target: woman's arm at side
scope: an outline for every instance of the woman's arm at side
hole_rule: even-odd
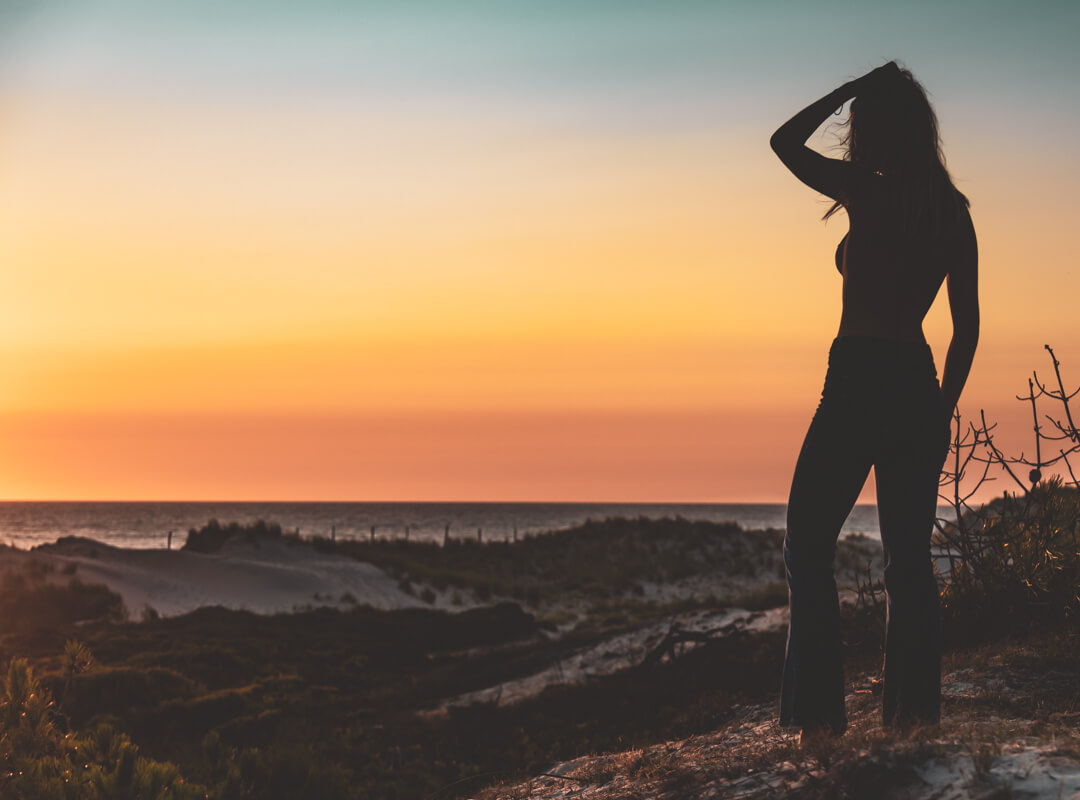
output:
[[[947,355],[941,382],[941,391],[947,414],[951,418],[968,377],[978,343],[980,319],[978,293],[978,261],[977,242],[974,228],[968,215],[967,226],[957,258],[950,270],[947,279],[947,289],[953,328],[953,334]]]

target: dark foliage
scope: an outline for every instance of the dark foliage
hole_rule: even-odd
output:
[[[442,797],[466,795],[494,775],[518,774],[584,751],[619,748],[712,728],[733,704],[773,692],[783,647],[782,635],[741,636],[700,647],[672,663],[593,680],[582,686],[551,687],[539,697],[505,709],[485,704],[434,715],[426,713],[442,699],[531,673],[592,639],[583,635],[552,643],[537,637],[533,619],[514,605],[506,605],[452,614],[421,609],[383,612],[367,608],[264,617],[213,607],[181,617],[135,623],[82,626],[81,635],[94,656],[95,668],[71,675],[46,651],[38,658],[48,669],[43,684],[56,694],[67,685],[62,714],[75,730],[89,730],[105,722],[127,733],[147,757],[171,761],[186,778],[206,786],[212,797],[272,798],[297,796],[420,798],[451,785]]]
[[[45,629],[53,629],[79,622],[98,619],[120,620],[124,614],[122,599],[104,586],[84,584],[76,579],[56,583],[30,569],[24,572],[5,572],[0,579],[0,617],[7,632],[31,633]]]
[[[535,604],[544,599],[573,597],[609,598],[632,592],[643,582],[664,583],[710,572],[755,575],[760,561],[778,567],[782,530],[746,531],[737,524],[690,520],[680,517],[659,519],[618,517],[588,522],[574,528],[526,536],[515,542],[452,537],[444,543],[386,539],[336,540],[317,538],[310,541],[313,546],[374,564],[403,580],[425,582],[441,589],[451,585],[470,589],[479,600],[496,594]]]
[[[1067,392],[1053,348],[1045,345],[1055,375],[1052,382],[1042,382],[1035,371],[1028,380],[1027,394],[1016,398],[1031,408],[1033,448],[1015,457],[1001,451],[995,441],[995,425],[987,423],[984,411],[965,427],[958,415],[956,430],[941,482],[941,498],[953,507],[954,520],[938,520],[934,545],[949,569],[942,571],[942,596],[947,634],[955,639],[973,643],[1032,628],[1051,629],[1064,625],[1075,629],[1080,613],[1080,488],[1072,462],[1080,453],[1080,431],[1076,427],[1070,404],[1077,392]],[[988,481],[995,480],[994,471],[1016,488],[985,505],[973,506],[968,502]],[[1055,413],[1045,412],[1048,403]],[[1052,468],[1060,474],[1047,475]]]
[[[1034,628],[1053,629],[1063,625],[1074,628],[1080,621],[1080,525],[1080,494],[1075,487],[1065,486],[1055,478],[1037,484],[1025,497],[1001,497],[963,520],[965,538],[979,543],[979,560],[957,560],[941,593],[948,635],[953,639],[976,643]],[[959,525],[949,524],[948,533],[959,536]]]
[[[283,536],[280,525],[259,520],[247,525],[231,522],[223,526],[217,519],[213,519],[200,529],[190,529],[185,543],[181,549],[201,553],[216,553],[230,539],[235,538],[250,544],[257,545],[260,541],[278,540]]]

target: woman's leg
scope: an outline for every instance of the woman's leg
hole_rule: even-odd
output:
[[[880,528],[885,558],[884,578],[887,597],[887,623],[883,697],[883,721],[886,726],[922,722],[936,723],[940,717],[941,637],[939,611],[939,593],[930,551],[931,537],[936,515],[939,475],[946,452],[943,448],[943,413],[936,384],[928,390],[907,396],[894,406],[887,424],[890,430],[875,465]]]
[[[788,504],[784,555],[789,593],[790,619],[782,685],[780,725],[806,728],[827,728],[840,733],[847,727],[844,697],[841,626],[833,563],[838,535],[858,496],[872,464],[863,429],[861,403],[843,389],[832,391],[828,380],[820,404],[810,426],[797,461]],[[830,365],[830,376],[837,372]]]

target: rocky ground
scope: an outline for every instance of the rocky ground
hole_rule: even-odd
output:
[[[629,751],[585,756],[549,767],[528,781],[493,786],[475,796],[480,800],[603,800],[709,798],[756,800],[770,798],[879,798],[883,800],[941,800],[1027,798],[1080,799],[1080,674],[1076,669],[1077,637],[1064,634],[1049,639],[988,647],[947,657],[942,725],[899,732],[881,730],[878,686],[875,675],[863,675],[851,683],[847,700],[851,726],[845,736],[800,748],[796,732],[778,728],[774,703],[741,706],[730,722],[714,732]]]

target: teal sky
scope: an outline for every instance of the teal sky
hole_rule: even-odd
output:
[[[329,101],[421,103],[496,109],[594,126],[753,124],[762,113],[786,110],[811,87],[829,88],[835,78],[858,74],[891,57],[906,61],[951,114],[977,125],[1040,112],[1039,128],[1055,129],[1075,121],[1078,110],[1075,33],[1080,27],[1080,5],[1070,2],[918,2],[914,3],[692,2],[318,2],[42,2],[4,3],[2,85],[102,93],[127,92],[168,102],[190,95],[202,100],[296,103],[319,96]]]
[[[274,108],[316,125],[324,118],[349,113],[373,120],[442,117],[482,131],[512,125],[547,135],[597,135],[618,142],[652,137],[715,135],[720,149],[736,148],[740,158],[767,162],[766,135],[802,104],[890,58],[900,59],[924,82],[937,106],[951,166],[963,182],[967,158],[1003,158],[1002,170],[1022,175],[1048,157],[1059,165],[1048,180],[1080,178],[1072,144],[1080,117],[1079,64],[1074,38],[1080,27],[1080,3],[984,1],[889,3],[839,2],[534,2],[203,2],[111,0],[5,3],[0,55],[0,98],[35,96],[58,106],[66,99],[118,101],[145,108],[189,109],[195,126],[201,112]]]

